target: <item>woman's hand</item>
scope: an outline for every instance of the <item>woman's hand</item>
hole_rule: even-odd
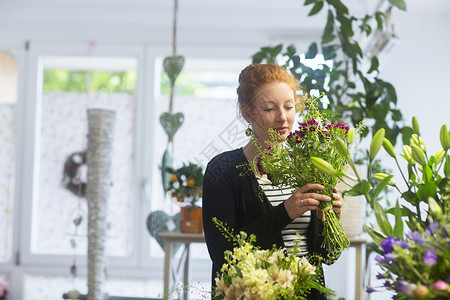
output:
[[[306,211],[311,210],[318,210],[320,213],[319,219],[322,220],[322,214],[319,207],[320,201],[331,201],[331,198],[328,196],[316,193],[309,193],[310,190],[322,190],[325,188],[319,184],[308,183],[296,191],[284,202],[285,208],[290,218],[293,219],[297,218],[303,215]],[[335,193],[333,196],[337,195],[337,189],[335,189]],[[339,212],[340,210],[341,204],[337,203],[339,206]]]
[[[341,215],[341,211],[343,203],[342,201],[342,197],[338,191],[337,187],[334,187],[334,191],[333,196],[332,194],[334,200],[332,200],[333,205],[333,209],[336,214],[337,218],[340,219]],[[323,212],[320,210],[319,210],[317,215],[319,220],[322,221],[323,219]]]

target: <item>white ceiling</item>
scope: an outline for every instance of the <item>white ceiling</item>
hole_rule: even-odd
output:
[[[0,39],[27,39],[43,41],[84,41],[88,40],[103,41],[141,42],[166,45],[171,43],[172,37],[173,11],[174,0],[0,0]],[[315,39],[323,32],[325,12],[313,17],[307,17],[310,7],[305,8],[302,0],[179,0],[178,21],[178,44],[183,45],[263,45],[263,43],[272,43]],[[450,0],[408,0],[408,14],[450,14]],[[370,13],[380,0],[343,0],[355,14]]]

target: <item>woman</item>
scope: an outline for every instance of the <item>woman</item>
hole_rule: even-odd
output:
[[[227,240],[212,221],[214,217],[223,222],[236,233],[242,231],[256,236],[256,244],[263,249],[270,249],[275,244],[279,247],[291,248],[297,232],[300,234],[300,255],[318,254],[326,258],[328,254],[326,249],[321,248],[322,214],[319,208],[320,201],[332,201],[331,197],[313,192],[313,190],[322,190],[323,186],[312,183],[307,184],[293,193],[287,188],[272,187],[268,179],[259,175],[254,163],[259,148],[264,149],[269,138],[269,129],[274,129],[280,138],[280,142],[284,141],[292,129],[295,119],[296,107],[301,104],[297,96],[298,84],[296,79],[283,68],[275,64],[248,65],[240,74],[237,92],[240,112],[251,128],[252,138],[244,147],[220,154],[210,161],[205,172],[203,187],[203,212],[204,232],[209,253],[213,263],[212,269],[213,287],[215,284],[214,279],[224,263],[224,251],[233,249],[232,243]],[[342,204],[337,193],[334,193],[334,208],[339,214]],[[314,292],[310,294],[310,299],[324,299],[324,296]],[[250,165],[252,172],[246,172]]]

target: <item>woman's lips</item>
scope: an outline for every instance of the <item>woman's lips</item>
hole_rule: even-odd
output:
[[[287,127],[279,127],[281,128],[276,128],[276,131],[282,134],[286,133],[287,131],[288,133],[289,128]]]

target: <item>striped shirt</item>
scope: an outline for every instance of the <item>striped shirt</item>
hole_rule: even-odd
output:
[[[283,238],[284,243],[287,251],[291,250],[294,244],[294,240],[300,240],[300,252],[297,256],[304,256],[308,254],[307,242],[306,235],[308,227],[310,222],[311,216],[311,211],[307,211],[301,216],[295,219],[283,229],[281,233]],[[286,200],[292,195],[292,188],[280,187],[272,186],[270,180],[261,177],[257,177],[258,182],[272,206],[277,206],[281,204]]]

